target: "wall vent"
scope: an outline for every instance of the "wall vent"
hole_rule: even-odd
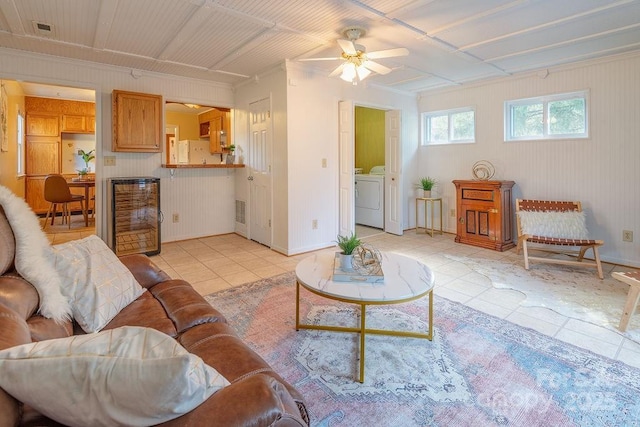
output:
[[[32,24],[34,29],[36,33],[42,36],[49,37],[53,36],[54,32],[54,28],[53,25],[41,22],[33,21],[32,20]]]
[[[235,221],[238,223],[242,224],[246,224],[246,201],[236,200],[235,203]]]

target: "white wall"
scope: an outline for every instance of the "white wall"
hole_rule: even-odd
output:
[[[548,75],[534,73],[471,86],[439,91],[421,93],[419,108],[421,112],[471,106],[476,108],[476,144],[424,146],[419,149],[419,175],[430,175],[440,182],[439,190],[443,196],[446,214],[455,206],[455,188],[451,181],[455,179],[472,179],[471,167],[477,160],[487,160],[494,164],[496,171],[495,179],[515,180],[514,196],[520,198],[581,201],[587,214],[587,225],[593,237],[606,241],[600,253],[604,260],[640,267],[640,167],[640,100],[640,54],[622,56],[607,60],[550,69]],[[560,140],[517,142],[504,142],[503,121],[503,101],[579,90],[589,90],[590,139],[584,140]],[[455,217],[445,214],[446,231],[455,232]],[[622,242],[622,229],[634,231],[634,243]]]
[[[111,92],[116,89],[164,95],[164,99],[233,108],[234,96],[231,86],[225,84],[184,78],[141,71],[142,77],[134,78],[129,68],[114,67],[0,48],[0,79],[8,79],[94,89],[96,93],[96,110],[97,174],[99,182],[97,186],[97,233],[106,240],[106,179],[112,177],[137,176],[153,176],[161,178],[161,208],[166,219],[162,225],[162,241],[170,241],[233,232],[235,227],[234,214],[235,170],[198,169],[194,170],[177,169],[172,181],[168,170],[160,167],[164,160],[164,154],[126,153],[111,153],[112,120],[111,115]],[[116,156],[116,166],[104,167],[101,161],[106,154]],[[180,222],[175,224],[170,220],[173,213],[180,213]]]
[[[248,108],[249,103],[270,96],[272,100],[272,116],[274,132],[273,179],[273,248],[287,254],[296,254],[334,245],[338,229],[338,101],[351,99],[355,104],[384,109],[401,109],[403,118],[404,174],[411,177],[415,176],[418,127],[416,98],[411,95],[394,93],[365,85],[352,86],[336,78],[328,78],[292,63],[287,63],[285,69],[279,69],[251,83],[239,87],[236,93],[236,106],[240,111]],[[407,196],[404,211],[403,223],[408,225],[410,210],[406,206],[413,193],[411,186],[412,178],[406,178],[403,185]],[[246,183],[238,181],[238,198],[247,194]],[[318,220],[318,229],[312,229],[312,220]],[[322,159],[327,159],[327,168],[322,168]]]

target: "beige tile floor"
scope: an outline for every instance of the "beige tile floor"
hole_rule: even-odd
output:
[[[432,237],[409,230],[402,236],[387,234],[372,229],[358,228],[357,234],[380,250],[392,250],[421,260],[434,270],[436,279],[435,294],[523,326],[528,327],[555,338],[640,368],[640,345],[611,330],[564,316],[545,308],[520,306],[525,297],[520,291],[495,289],[487,278],[469,269],[466,265],[452,260],[443,255],[469,256],[474,254],[497,259],[508,257],[522,258],[513,251],[498,252],[456,243],[452,234],[445,234]],[[198,292],[204,295],[294,270],[297,263],[309,253],[289,257],[273,251],[262,245],[235,234],[228,234],[177,242],[163,243],[161,254],[152,257],[153,261],[173,278],[181,278],[190,282]],[[55,244],[93,233],[93,228],[84,229],[81,225],[74,229],[72,221],[72,230],[49,234],[50,240]],[[629,270],[628,268],[604,263],[605,272]],[[322,250],[333,252],[337,248],[333,247]]]

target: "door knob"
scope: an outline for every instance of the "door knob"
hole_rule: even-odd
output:
[[[254,177],[253,176],[249,176],[248,178],[247,176],[247,180],[252,181],[254,180]]]

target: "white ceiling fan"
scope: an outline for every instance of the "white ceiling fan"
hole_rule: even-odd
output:
[[[339,75],[344,80],[354,84],[365,79],[372,71],[384,75],[392,71],[391,69],[371,59],[404,56],[410,54],[407,48],[397,48],[377,51],[366,53],[366,47],[353,43],[365,34],[365,29],[357,27],[348,27],[343,32],[347,39],[338,39],[337,41],[343,51],[340,57],[314,58],[300,59],[304,61],[344,60],[328,77],[333,77]]]

